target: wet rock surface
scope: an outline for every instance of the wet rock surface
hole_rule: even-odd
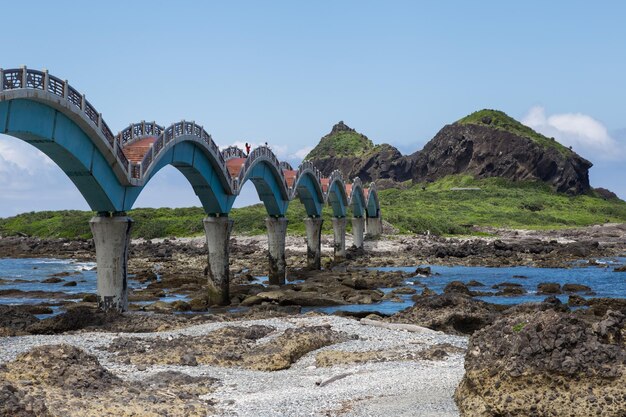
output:
[[[464,416],[548,415],[589,416],[593,415],[612,416],[623,416],[626,399],[626,320],[622,313],[610,310],[601,318],[551,310],[503,315],[492,325],[472,334],[465,360],[465,375],[455,394],[455,401]]]

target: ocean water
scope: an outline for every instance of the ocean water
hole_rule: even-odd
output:
[[[446,285],[453,281],[460,281],[466,283],[474,279],[485,285],[480,287],[470,287],[470,290],[495,293],[499,291],[490,287],[505,282],[520,284],[528,293],[514,297],[494,296],[474,297],[491,303],[506,304],[516,304],[528,302],[538,302],[544,300],[547,296],[537,294],[537,285],[541,283],[552,282],[562,285],[567,283],[588,285],[596,295],[585,295],[585,293],[574,293],[585,298],[601,297],[626,298],[626,272],[612,272],[615,267],[626,264],[626,258],[599,259],[600,266],[586,266],[586,261],[573,263],[571,268],[498,267],[450,266],[430,266],[433,275],[426,277],[416,275],[407,279],[405,283],[416,290],[419,295],[426,286],[437,293],[442,293]],[[413,305],[412,295],[400,295],[402,302],[386,301],[376,304],[307,308],[302,310],[308,311],[313,309],[330,313],[340,310],[357,312],[364,311],[378,311],[389,315]],[[395,271],[414,272],[417,267],[381,267],[372,269],[386,271]],[[567,302],[568,294],[556,295],[563,302]],[[384,288],[383,292],[391,292],[394,288]],[[430,265],[419,265],[423,267]]]
[[[504,282],[520,283],[527,293],[523,295],[512,297],[490,296],[476,297],[489,302],[504,304],[514,304],[544,300],[546,295],[537,295],[536,291],[538,283],[547,282],[583,284],[590,287],[596,295],[577,294],[586,298],[599,297],[626,298],[626,273],[613,272],[614,267],[626,264],[626,257],[613,259],[600,259],[601,266],[585,266],[584,261],[572,264],[571,268],[492,267],[444,266],[431,266],[433,275],[426,277],[416,275],[407,279],[405,284],[415,289],[419,293],[426,287],[440,294],[449,282],[457,280],[466,283],[473,279],[486,285],[482,287],[470,287],[473,291],[498,292],[491,286]],[[95,263],[61,259],[24,258],[20,259],[5,258],[0,260],[0,290],[13,289],[29,291],[63,292],[74,296],[77,301],[81,299],[81,293],[96,293],[96,278]],[[402,302],[384,301],[378,304],[304,308],[303,311],[316,310],[331,313],[338,310],[357,311],[376,311],[391,314],[412,305],[411,295],[401,295]],[[0,304],[32,304],[44,302],[54,302],[55,298],[27,298],[0,295]],[[71,275],[62,277],[63,282],[51,284],[41,282],[54,274],[68,271]],[[400,270],[413,273],[417,267],[384,267],[382,268],[369,268],[384,271]],[[185,298],[174,293],[160,300],[168,302]],[[129,279],[129,287],[138,289],[144,285],[133,280],[131,275]],[[78,285],[71,287],[63,287],[66,281],[76,281]],[[563,302],[567,302],[568,294],[558,296]],[[390,292],[394,288],[384,288],[383,292]],[[258,277],[259,283],[267,277]]]

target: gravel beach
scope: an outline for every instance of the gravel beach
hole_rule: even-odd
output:
[[[237,416],[382,416],[457,416],[458,411],[452,397],[455,389],[463,375],[463,352],[467,345],[467,338],[428,331],[416,332],[365,325],[354,319],[331,316],[308,316],[203,324],[168,332],[150,333],[110,333],[100,332],[43,336],[8,337],[0,339],[0,363],[4,364],[13,360],[21,353],[42,345],[63,343],[76,347],[96,356],[102,366],[126,382],[140,382],[160,372],[175,371],[193,376],[210,377],[218,380],[214,391],[199,398],[214,406],[214,415]],[[331,330],[345,333],[350,340],[311,351],[298,360],[288,369],[271,372],[209,365],[186,366],[174,365],[137,366],[120,362],[114,353],[105,350],[116,338],[140,338],[149,347],[155,341],[206,335],[228,326],[248,327],[254,325],[271,326],[275,331],[255,342],[261,345],[282,334],[284,330],[317,326],[330,326]],[[315,357],[323,351],[358,352],[379,352],[375,359],[335,364],[331,366],[317,366]],[[439,345],[452,347],[453,351],[435,359],[420,357],[419,353]]]

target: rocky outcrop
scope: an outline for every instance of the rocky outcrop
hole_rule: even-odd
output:
[[[557,191],[578,194],[590,191],[588,170],[593,164],[573,152],[562,153],[558,147],[545,146],[530,139],[514,133],[484,125],[454,123],[444,127],[423,149],[409,157],[414,160],[412,179],[417,182],[434,181],[449,175],[461,174],[472,175],[477,178],[500,177],[515,181],[529,180],[542,181],[554,187]]]
[[[477,330],[492,323],[497,316],[500,307],[495,305],[472,299],[469,295],[452,292],[438,295],[415,297],[415,305],[393,315],[385,320],[390,322],[415,324],[451,334],[464,335],[471,334]]]
[[[497,320],[494,324],[474,333],[470,339],[465,362],[466,373],[456,391],[455,400],[463,416],[535,416],[552,415],[583,416],[623,416],[626,399],[626,319],[620,312],[608,311],[604,317],[595,321],[572,314],[550,310],[543,311],[521,310],[519,314],[508,314]]]
[[[254,325],[246,327],[234,326],[225,327],[202,336],[193,336],[173,338],[159,338],[157,342],[146,345],[145,339],[135,338],[118,338],[106,348],[111,352],[115,352],[118,360],[138,365],[151,365],[160,364],[190,366],[206,364],[228,367],[240,366],[249,369],[267,371],[286,369],[307,353],[330,345],[346,341],[348,335],[333,330],[328,326],[312,326],[304,328],[290,328],[272,338],[275,328],[259,325]],[[262,338],[271,339],[261,343]]]
[[[73,416],[96,415],[134,416],[141,415],[202,416],[213,414],[215,410],[197,397],[211,393],[216,380],[205,377],[191,377],[175,372],[163,372],[145,381],[125,382],[100,365],[97,358],[75,347],[62,344],[56,345],[40,346],[19,355],[15,360],[0,367],[0,416]]]
[[[477,178],[500,177],[515,181],[542,181],[553,187],[556,191],[574,194],[581,194],[591,191],[588,172],[592,164],[571,150],[566,148],[554,140],[541,135],[501,112],[485,110],[476,113],[491,115],[474,120],[474,114],[444,127],[421,150],[405,157],[393,146],[386,144],[373,146],[367,137],[359,134],[341,122],[334,126],[330,134],[323,137],[318,145],[308,156],[325,175],[329,175],[335,169],[339,169],[347,179],[358,176],[365,181],[375,181],[383,188],[409,180],[416,182],[431,182],[450,175],[471,175]],[[596,193],[605,199],[615,198],[609,190],[597,189]],[[349,146],[345,138],[346,132],[356,136]]]

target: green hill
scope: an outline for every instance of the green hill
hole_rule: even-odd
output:
[[[330,133],[322,138],[316,147],[306,156],[305,160],[317,159],[321,159],[333,157],[359,157],[365,154],[374,148],[372,141],[365,136],[357,132],[340,121],[338,124],[334,125]]]
[[[472,225],[515,228],[546,229],[584,226],[608,222],[626,222],[626,203],[618,199],[604,199],[596,195],[584,195],[572,196],[552,191],[548,185],[538,182],[513,182],[499,178],[475,179],[470,176],[450,176],[433,183],[416,184],[404,190],[388,189],[379,192],[383,218],[397,228],[402,233],[422,233],[426,231],[436,234],[469,234]],[[89,238],[90,234],[88,222],[93,213],[84,211],[48,211],[24,214],[0,220],[0,235],[15,235],[19,233],[40,237]],[[133,237],[154,238],[176,236],[202,236],[204,232],[202,223],[203,213],[202,208],[162,208],[156,209],[140,208],[128,212],[135,221]],[[265,208],[260,204],[233,210],[230,217],[235,221],[234,234],[265,234]],[[287,214],[290,234],[304,235],[304,226],[302,220],[306,214],[303,206],[296,200],[291,203]],[[327,207],[324,212],[323,234],[331,234],[331,211]]]

